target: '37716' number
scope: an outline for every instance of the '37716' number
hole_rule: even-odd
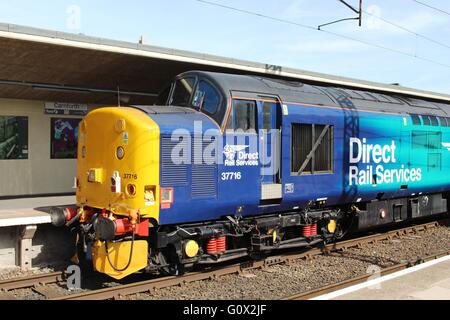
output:
[[[222,179],[222,181],[241,180],[242,177],[241,172],[224,172],[221,177]]]

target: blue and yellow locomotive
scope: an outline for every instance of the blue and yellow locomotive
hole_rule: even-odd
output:
[[[136,271],[178,273],[200,264],[212,264],[247,256],[257,256],[279,249],[303,247],[336,240],[349,231],[360,230],[447,212],[450,187],[450,104],[391,94],[313,85],[255,76],[237,75],[193,71],[179,75],[159,97],[159,106],[116,107],[96,109],[81,122],[79,132],[77,184],[77,207],[55,211],[53,217],[55,225],[67,223],[77,228],[79,245],[92,260],[94,269],[119,280]]]

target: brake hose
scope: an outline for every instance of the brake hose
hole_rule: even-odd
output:
[[[133,251],[134,248],[135,234],[133,230],[132,236],[132,240],[130,252],[129,260],[126,266],[122,269],[117,269],[112,263],[110,259],[107,241],[105,241],[105,250],[107,259],[110,265],[113,269],[114,271],[118,272],[122,272],[129,268],[130,264],[131,266]]]

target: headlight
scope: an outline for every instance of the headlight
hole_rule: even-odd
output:
[[[120,160],[122,160],[124,158],[125,152],[123,147],[118,147],[116,153],[117,158]]]

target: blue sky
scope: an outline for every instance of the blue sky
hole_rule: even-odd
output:
[[[422,6],[412,0],[364,0],[364,10],[371,12],[410,30],[443,43],[446,47],[422,39],[366,14],[362,29],[355,21],[343,22],[323,29],[435,61],[449,66],[439,65],[369,46],[343,38],[320,32],[231,11],[201,3],[195,0],[130,0],[126,1],[44,0],[39,1],[23,0],[0,0],[0,22],[17,24],[134,42],[143,34],[148,44],[187,50],[296,68],[386,83],[398,83],[407,86],[450,94],[450,16]],[[253,0],[210,0],[215,2],[307,25],[314,26],[338,19],[350,17],[355,15],[336,0],[279,0],[275,1]],[[423,2],[450,12],[450,1],[420,0]],[[80,9],[79,20],[74,18],[73,6]],[[357,0],[346,0],[356,6]]]

